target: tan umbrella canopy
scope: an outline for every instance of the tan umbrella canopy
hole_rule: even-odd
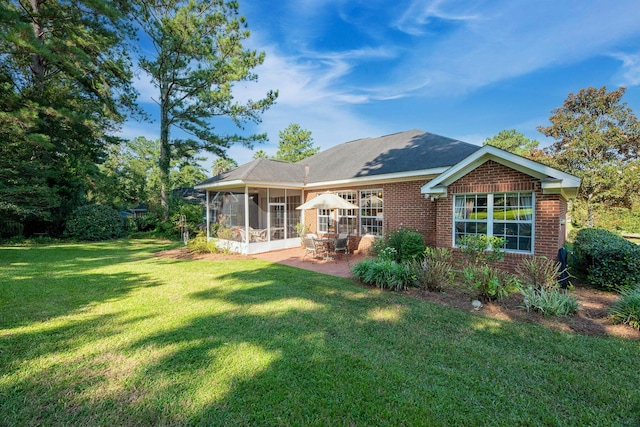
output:
[[[329,192],[325,192],[297,207],[298,210],[315,209],[359,209],[359,206],[349,202],[341,197],[333,193]]]

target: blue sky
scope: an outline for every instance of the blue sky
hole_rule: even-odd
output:
[[[325,149],[337,144],[359,138],[374,137],[416,128],[480,145],[484,140],[504,129],[514,129],[546,145],[552,142],[536,130],[536,126],[547,125],[553,109],[561,106],[569,93],[588,87],[628,88],[623,100],[640,116],[640,6],[637,0],[531,0],[464,0],[240,0],[240,12],[246,16],[252,35],[245,46],[266,52],[266,62],[255,70],[259,77],[258,82],[237,84],[235,93],[238,99],[260,98],[270,89],[279,89],[278,103],[266,113],[258,126],[248,126],[245,132],[267,132],[270,142],[255,147],[254,151],[239,147],[232,148],[228,155],[240,164],[251,160],[255,151],[262,149],[272,156],[277,150],[279,132],[293,122],[311,131],[315,146]],[[159,123],[143,124],[129,122],[122,131],[124,136],[158,138]],[[140,103],[153,114],[157,107],[150,99],[156,95],[154,87],[139,80]],[[225,120],[215,119],[214,125],[222,133],[235,132]],[[209,170],[214,158],[210,157],[205,165]]]

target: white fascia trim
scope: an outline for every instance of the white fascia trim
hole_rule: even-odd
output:
[[[395,181],[401,181],[414,180],[418,178],[428,179],[430,177],[437,176],[450,168],[446,167],[440,167],[431,169],[380,175],[351,178],[340,180],[316,182],[305,185],[307,189],[352,185],[362,184],[383,183]]]
[[[203,185],[194,186],[195,189],[212,190],[222,190],[232,188],[236,188],[248,186],[251,187],[279,188],[300,189],[304,189],[304,183],[289,183],[262,181],[232,180],[234,181],[227,181]]]
[[[214,183],[198,185],[194,186],[194,189],[220,189],[232,187],[243,187],[245,184],[245,182],[241,180],[235,180],[231,181],[219,181]]]
[[[497,148],[489,145],[486,145],[481,148],[428,183],[421,187],[421,192],[426,195],[441,195],[442,190],[436,188],[439,186],[446,186],[454,182],[458,179],[467,174],[488,160],[492,160],[503,165],[531,176],[542,180],[548,177],[554,178],[548,181],[549,191],[554,185],[558,188],[562,189],[562,193],[568,194],[576,194],[581,182],[579,178],[556,169]]]

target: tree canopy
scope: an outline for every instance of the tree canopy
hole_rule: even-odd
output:
[[[87,0],[70,1],[60,0],[39,1],[9,0],[0,3],[0,50],[2,54],[0,65],[0,136],[3,142],[0,149],[0,216],[28,223],[26,229],[38,227],[59,228],[66,215],[84,201],[90,180],[97,172],[96,164],[104,159],[107,148],[118,141],[112,134],[130,113],[136,112],[129,53],[131,49],[126,43],[133,33],[127,17],[127,2],[107,2]]]
[[[155,208],[160,207],[160,173],[158,163],[159,149],[160,145],[159,140],[150,140],[143,137],[139,137],[132,140],[128,140],[117,146],[113,147],[104,163],[100,167],[100,175],[96,178],[93,189],[90,193],[90,201],[111,206],[123,210],[141,203],[148,203]],[[173,162],[170,169],[170,182],[171,188],[184,187],[191,187],[207,178],[205,170],[196,163],[188,162]]]
[[[588,214],[587,225],[592,226],[594,222],[594,209],[600,206],[631,206],[634,193],[630,189],[639,189],[638,176],[629,176],[628,171],[637,168],[640,151],[640,123],[633,112],[622,99],[626,89],[624,87],[608,92],[606,87],[581,89],[577,94],[570,93],[562,106],[554,110],[550,118],[551,126],[539,126],[538,131],[557,140],[545,150],[558,166],[582,179],[582,184],[578,199],[585,204]]]
[[[491,145],[509,152],[526,157],[531,153],[538,148],[539,142],[525,137],[525,135],[513,129],[508,130],[502,130],[496,135],[485,140],[482,145]]]
[[[224,157],[227,148],[232,144],[240,144],[251,147],[253,143],[265,140],[266,134],[243,136],[236,134],[222,134],[216,131],[211,119],[215,117],[227,117],[240,129],[248,122],[259,122],[263,112],[273,105],[277,97],[277,92],[269,90],[263,99],[239,102],[234,99],[233,92],[234,83],[257,80],[257,75],[251,71],[264,62],[264,53],[244,48],[243,43],[250,35],[245,18],[239,14],[237,1],[212,0],[152,0],[142,2],[137,16],[142,30],[153,43],[154,51],[141,60],[141,67],[151,78],[158,91],[158,102],[160,110],[160,144],[161,198],[166,213],[171,159],[188,158],[188,153],[202,150]],[[187,137],[183,139],[170,137],[171,128],[181,129]]]
[[[213,165],[212,171],[214,176],[228,171],[238,167],[238,165],[236,161],[232,159],[226,158],[218,158]]]
[[[292,123],[286,128],[279,132],[279,148],[274,159],[289,162],[295,162],[311,156],[317,153],[321,149],[318,147],[313,147],[313,139],[310,131],[303,129],[296,123]]]

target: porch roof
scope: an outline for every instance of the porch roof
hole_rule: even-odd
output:
[[[250,185],[264,185],[298,188],[302,188],[304,184],[305,167],[298,164],[268,159],[263,158],[255,159],[232,170],[212,177],[196,185],[195,189],[217,188]]]

